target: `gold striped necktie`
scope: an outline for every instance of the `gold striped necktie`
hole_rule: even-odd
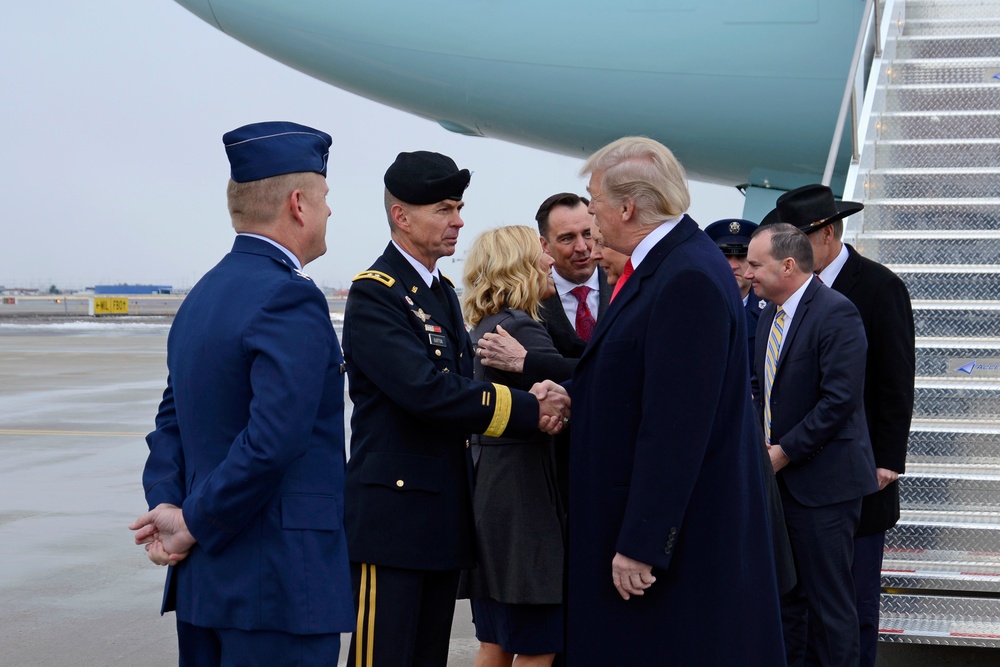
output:
[[[775,374],[776,365],[784,333],[784,326],[785,310],[779,308],[773,321],[767,345],[765,362],[764,403],[765,434],[768,444],[771,444],[771,409],[770,396]]]

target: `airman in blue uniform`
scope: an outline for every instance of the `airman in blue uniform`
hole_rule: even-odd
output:
[[[176,610],[181,665],[314,666],[337,664],[341,633],[353,630],[350,580],[343,524],[345,461],[342,356],[323,293],[301,269],[326,251],[325,232],[328,217],[326,171],[331,138],[326,133],[289,122],[251,124],[228,133],[223,138],[232,169],[227,195],[233,226],[238,233],[231,251],[194,286],[176,315],[167,342],[168,379],[153,430],[147,437],[149,453],[142,479],[150,512],[133,523],[137,543],[146,544],[150,560],[169,567],[162,611]]]
[[[747,319],[749,360],[752,369],[754,360],[756,329],[760,314],[769,302],[754,295],[750,282],[744,278],[747,267],[747,255],[750,238],[759,225],[747,220],[730,218],[714,222],[705,229],[706,234],[715,242],[726,257],[733,270],[743,301]]]

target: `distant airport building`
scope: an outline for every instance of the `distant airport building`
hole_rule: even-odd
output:
[[[93,289],[95,295],[136,295],[159,294],[170,294],[173,286],[165,285],[118,284],[116,285],[95,285]]]

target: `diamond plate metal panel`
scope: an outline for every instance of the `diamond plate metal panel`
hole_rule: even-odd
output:
[[[995,0],[907,0],[906,5],[907,24],[912,20],[931,19],[941,21],[972,18],[981,20],[985,17],[995,17],[1000,21],[1000,4]]]
[[[945,379],[919,381],[915,388],[914,417],[924,419],[945,418],[972,419],[991,419],[1000,413],[1000,383],[975,380],[971,378],[959,378],[954,380]],[[996,499],[1000,503],[1000,492]]]
[[[957,563],[977,563],[1000,564],[1000,516],[958,515],[953,516],[941,515],[940,523],[911,523],[909,517],[903,517],[897,525],[886,533],[885,555],[894,559],[917,563],[933,561],[949,561]],[[949,518],[953,519],[953,523],[945,523]],[[974,519],[979,519],[978,525]],[[920,518],[929,518],[925,515]]]
[[[991,429],[985,426],[979,427],[964,421],[937,421],[933,422],[917,420],[911,426],[907,456],[907,465],[909,469],[922,465],[946,466],[981,465],[1000,466],[1000,425],[996,425]]]
[[[916,337],[943,337],[947,338],[976,337],[990,338],[995,337],[1000,333],[1000,303],[991,301],[977,302],[982,307],[976,308],[976,302],[949,304],[942,302],[914,302],[914,320]]]
[[[1000,600],[993,598],[965,598],[945,596],[930,596],[889,594],[882,596],[880,614],[880,640],[887,642],[910,643],[923,643],[991,647],[1000,647]]]
[[[866,189],[869,196],[875,198],[994,198],[1000,190],[1000,168],[986,168],[944,169],[917,169],[897,168],[872,170],[866,180]]]
[[[954,84],[933,86],[917,85],[893,85],[888,87],[886,97],[886,110],[891,111],[955,111],[994,110],[1000,107],[1000,86],[981,84]]]
[[[865,201],[864,218],[864,230],[869,231],[912,231],[937,230],[1000,231],[1000,196],[982,199],[962,200],[887,199],[870,198]],[[1000,155],[996,162],[1000,165]]]
[[[883,264],[925,264],[986,265],[995,264],[1000,254],[1000,236],[995,232],[980,232],[964,235],[946,236],[942,233],[915,233],[911,235],[880,232],[862,234],[857,239],[856,247],[860,253]],[[989,335],[998,335],[1000,329],[994,329]],[[962,335],[981,335],[972,332]]]
[[[991,57],[972,59],[953,58],[945,59],[896,59],[889,76],[889,85],[908,85],[913,84],[936,85],[967,84],[991,84],[991,77],[1000,71],[1000,60],[994,52]]]
[[[966,360],[972,360],[993,358],[1000,359],[1000,341],[989,341],[985,339],[978,339],[980,344],[978,346],[968,339],[933,339],[933,343],[929,343],[924,339],[918,340],[916,350],[916,374],[920,381],[932,381],[939,378],[955,379],[960,377],[948,363],[957,359]]]
[[[985,267],[980,271],[949,271],[942,267],[928,267],[933,270],[924,270],[912,267],[901,268],[897,266],[892,268],[906,285],[912,299],[917,300],[943,300],[957,297],[965,301],[978,300],[994,300],[1000,292],[1000,271],[995,267]]]
[[[904,30],[904,36],[948,36],[952,35],[964,37],[970,35],[991,35],[1000,34],[1000,19],[991,18],[975,19],[934,20],[916,19],[912,20],[908,18]]]
[[[875,148],[875,165],[876,169],[897,168],[951,169],[958,168],[989,168],[1000,164],[1000,139],[983,139],[959,141],[935,139],[880,140]]]
[[[966,473],[954,468],[956,472],[950,476],[938,476],[913,472],[914,466],[899,480],[901,509],[925,512],[929,510],[956,513],[956,516],[941,518],[955,520],[959,513],[964,515],[975,512],[985,513],[990,516],[974,517],[1000,531],[1000,477],[996,473],[996,468],[985,466],[968,466]],[[1000,565],[1000,541],[993,545]],[[915,515],[908,514],[906,520],[916,520]]]
[[[1000,52],[1000,20],[996,20],[995,35],[974,36],[960,35],[921,35],[903,36],[896,41],[896,58],[907,59],[944,58],[985,58],[996,57]]]
[[[1000,138],[1000,111],[990,109],[978,111],[885,112],[880,115],[876,127],[879,139],[949,139]]]
[[[883,588],[929,591],[941,590],[948,591],[959,591],[983,593],[1000,593],[1000,566],[979,566],[985,572],[974,572],[970,570],[953,571],[948,569],[899,570],[889,569],[884,565],[881,579]],[[889,568],[893,567],[896,563],[890,563]],[[908,563],[900,563],[905,567]]]

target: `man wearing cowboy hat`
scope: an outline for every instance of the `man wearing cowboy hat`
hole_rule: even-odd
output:
[[[853,573],[855,581],[861,639],[861,666],[875,665],[878,634],[880,579],[885,531],[895,525],[899,518],[898,475],[904,472],[908,437],[914,401],[915,354],[914,327],[910,297],[902,280],[886,267],[861,255],[851,246],[842,242],[843,219],[863,209],[863,203],[835,200],[829,187],[813,184],[790,191],[778,198],[775,209],[762,221],[762,225],[778,222],[789,222],[807,234],[814,252],[814,270],[822,281],[851,300],[860,312],[868,341],[864,402],[880,490],[864,498],[859,527],[856,534]]]

